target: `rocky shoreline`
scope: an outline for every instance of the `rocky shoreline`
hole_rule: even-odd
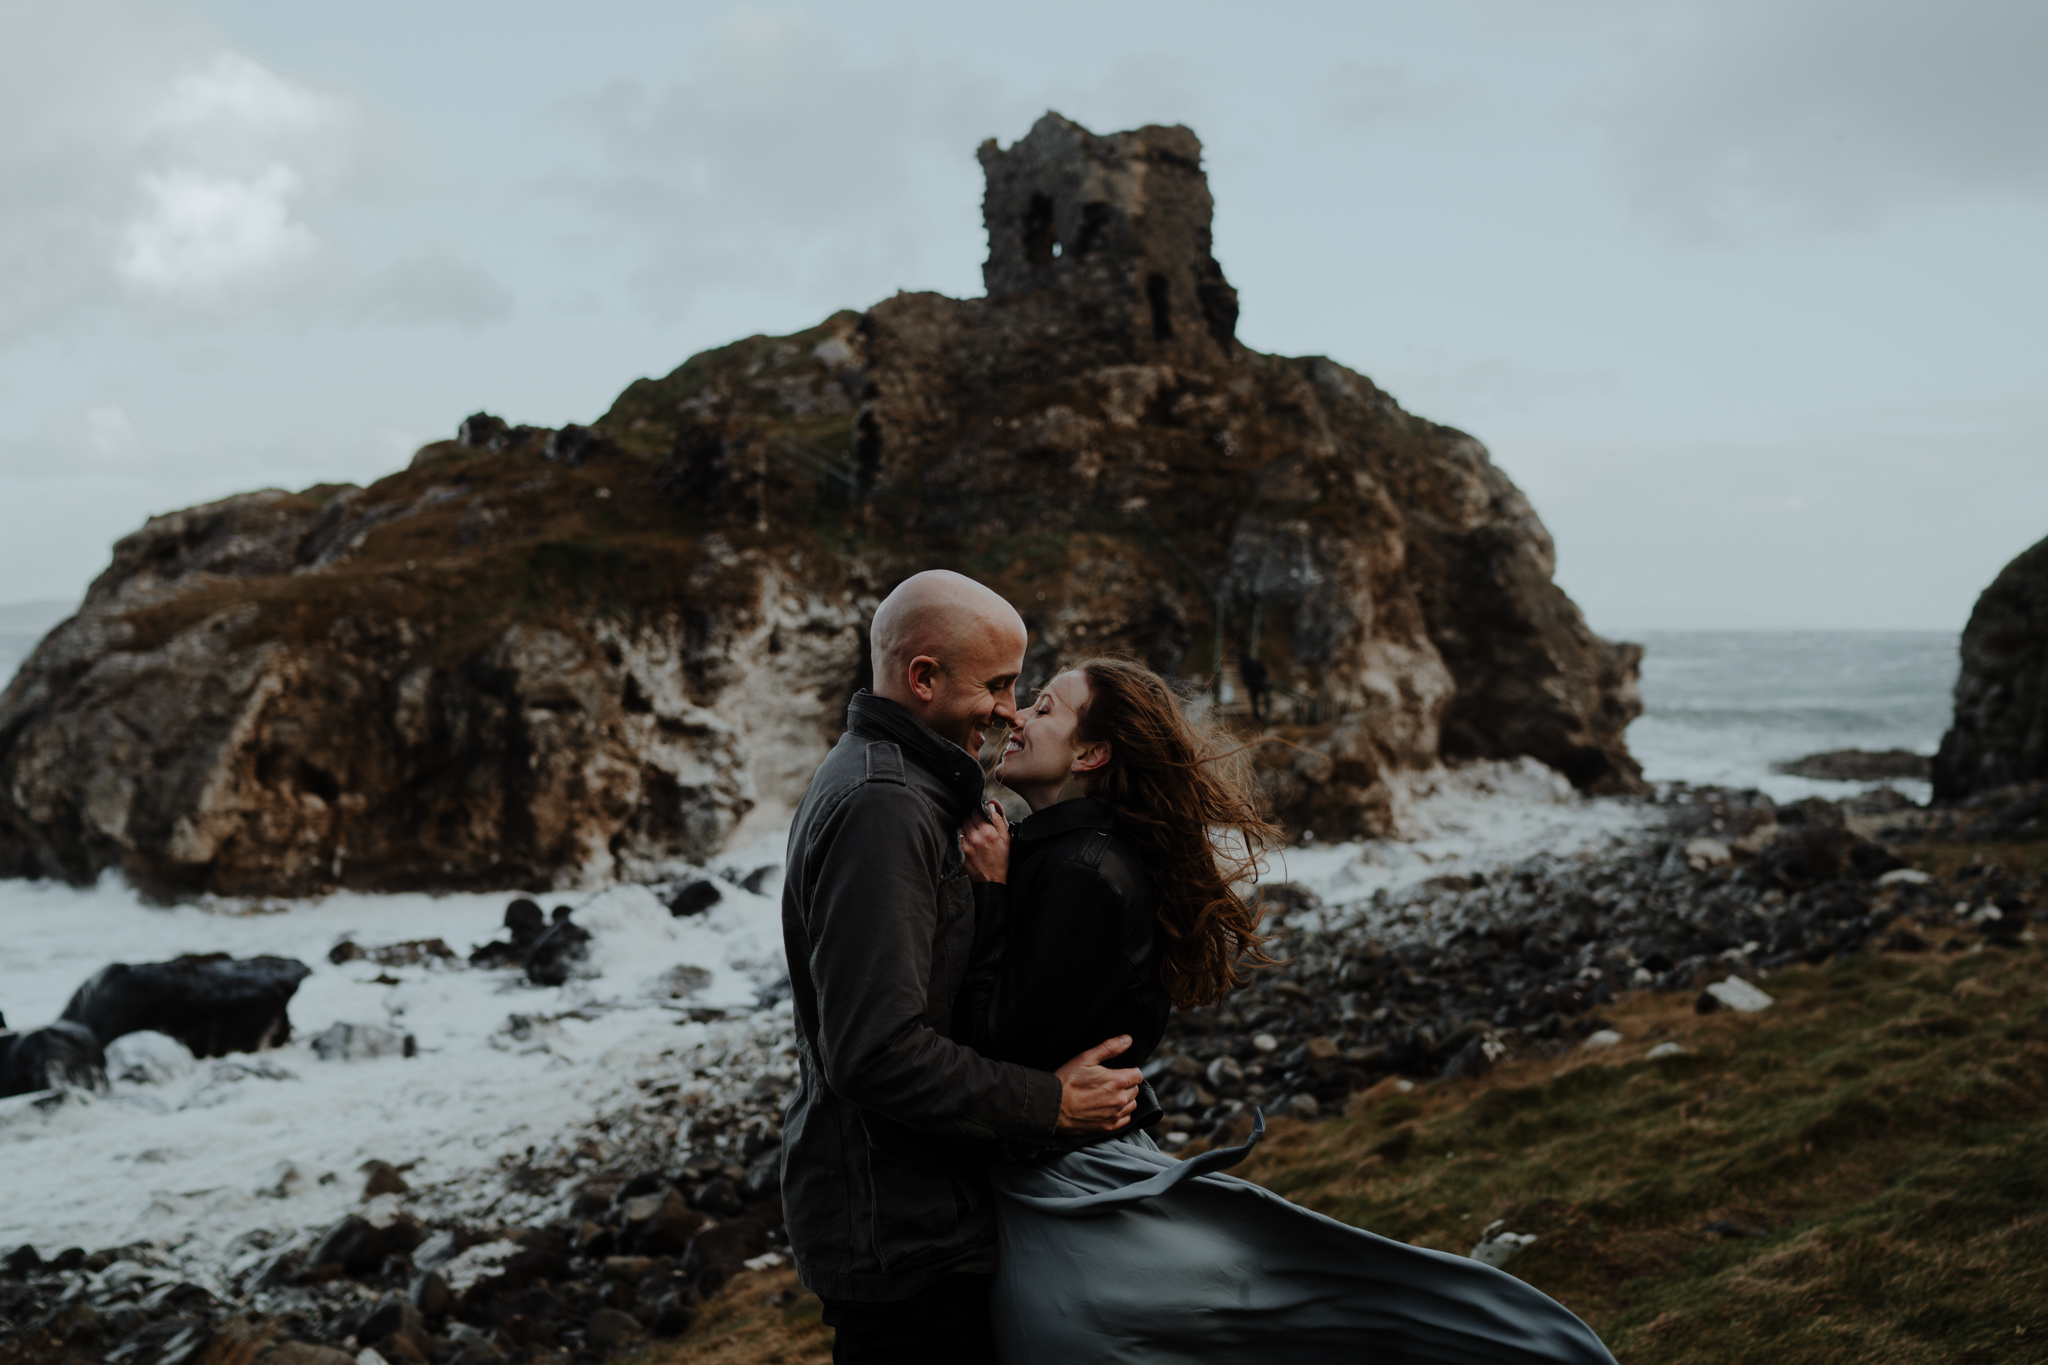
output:
[[[1639,831],[1578,855],[1546,855],[1332,904],[1291,883],[1271,888],[1284,962],[1220,1008],[1178,1014],[1149,1070],[1169,1112],[1155,1133],[1169,1149],[1191,1151],[1241,1131],[1253,1106],[1306,1121],[1355,1109],[1398,1087],[1482,1073],[1506,1058],[1598,1049],[1615,1041],[1601,1010],[1629,990],[1689,992],[1701,1008],[1756,1007],[1769,996],[1751,988],[1778,967],[1876,948],[1918,952],[2000,951],[2033,934],[2048,886],[1976,861],[1934,871],[1905,864],[1946,839],[2013,837],[1998,821],[2026,792],[1972,811],[1931,813],[1883,790],[1857,800],[1777,806],[1755,792],[1669,788]],[[252,1238],[212,1275],[158,1244],[101,1249],[20,1248],[5,1257],[0,1307],[19,1358],[93,1357],[133,1365],[188,1365],[214,1340],[283,1365],[336,1365],[369,1349],[391,1365],[595,1360],[689,1327],[695,1305],[744,1268],[775,1264],[782,1244],[776,1176],[780,1112],[793,1076],[786,1005],[768,1004],[672,1081],[643,1081],[641,1098],[554,1147],[505,1164],[492,1195],[407,1187],[404,1170],[370,1162],[358,1212],[295,1239]]]

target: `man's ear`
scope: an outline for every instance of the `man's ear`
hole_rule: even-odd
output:
[[[910,660],[906,667],[907,682],[912,694],[922,702],[930,702],[935,694],[935,680],[941,666],[935,658],[920,655]]]
[[[1076,775],[1082,775],[1099,770],[1111,760],[1111,745],[1105,741],[1099,741],[1089,745],[1078,754],[1069,770]]]

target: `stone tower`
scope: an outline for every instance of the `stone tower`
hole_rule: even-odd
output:
[[[1231,358],[1238,298],[1212,255],[1212,201],[1201,166],[1201,143],[1186,126],[1151,126],[1101,137],[1051,111],[1006,151],[990,138],[978,151],[987,180],[983,211],[991,245],[983,276],[990,300],[1027,296],[1068,304],[1123,340],[1131,361],[1204,366]]]

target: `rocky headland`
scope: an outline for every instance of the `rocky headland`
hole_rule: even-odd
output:
[[[49,635],[0,699],[0,874],[88,881],[111,867],[153,896],[312,894],[332,889],[537,887],[664,876],[786,809],[834,733],[865,666],[863,623],[880,595],[914,568],[950,565],[990,582],[1021,608],[1032,630],[1031,677],[1076,654],[1129,651],[1229,712],[1251,686],[1277,735],[1262,772],[1281,818],[1327,839],[1398,830],[1406,776],[1459,760],[1533,756],[1588,793],[1641,790],[1622,732],[1636,713],[1637,647],[1600,640],[1552,579],[1553,545],[1531,506],[1470,435],[1407,413],[1367,379],[1328,359],[1263,356],[1235,340],[1236,295],[1210,250],[1211,202],[1194,134],[1176,126],[1100,136],[1050,114],[1011,148],[985,144],[986,298],[904,294],[791,336],[743,340],[631,385],[594,425],[533,429],[479,414],[374,485],[258,492],[156,518],[120,543],[77,614]]]
[[[2016,556],[1979,597],[1961,638],[1962,665],[1955,690],[1954,720],[1932,764],[1933,795],[1938,805],[2001,806],[2000,821],[2015,828],[2043,828],[2044,796],[2048,796],[2048,539]]]

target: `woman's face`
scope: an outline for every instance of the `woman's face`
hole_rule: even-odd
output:
[[[1066,781],[1085,749],[1096,747],[1078,745],[1075,736],[1080,710],[1086,706],[1090,692],[1084,674],[1070,670],[1057,676],[1041,690],[1031,707],[1019,711],[1015,727],[994,772],[997,779],[1022,794],[1029,787],[1056,787]]]

